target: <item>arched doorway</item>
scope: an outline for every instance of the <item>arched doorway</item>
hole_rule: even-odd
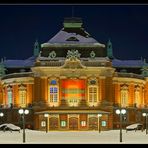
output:
[[[98,128],[98,118],[94,117],[90,117],[89,120],[89,129],[93,130],[97,130]]]
[[[78,118],[74,117],[70,117],[72,118],[69,118],[69,129],[72,130],[78,130]]]
[[[57,130],[58,128],[58,118],[54,117],[51,117],[49,120],[49,129],[52,130]]]

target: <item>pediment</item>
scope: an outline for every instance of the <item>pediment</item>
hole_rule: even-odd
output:
[[[66,58],[64,65],[63,64],[62,68],[73,69],[81,69],[86,68],[86,66],[82,65],[80,60],[76,58],[68,58],[67,60]]]

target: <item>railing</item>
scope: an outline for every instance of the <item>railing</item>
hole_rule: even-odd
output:
[[[111,63],[107,62],[93,61],[82,61],[82,63],[81,61],[82,65],[86,66],[99,67],[110,67],[111,65]]]
[[[64,65],[64,61],[42,61],[40,62],[35,64],[35,66],[51,66],[55,67],[58,66],[56,67]]]
[[[8,74],[2,77],[1,80],[12,78],[25,77],[29,77],[27,76],[32,77],[33,77],[33,72],[22,72],[24,73],[20,72],[22,73],[16,73]]]
[[[115,76],[120,77],[122,77],[135,78],[144,80],[144,76],[138,74],[130,73],[126,73],[119,72],[115,73]]]
[[[95,67],[105,67],[103,66],[107,67],[110,67],[111,65],[111,63],[110,62],[102,61],[83,61],[82,59],[81,63],[82,65],[92,67],[90,66]],[[36,63],[35,66],[58,66],[56,67],[64,65],[65,61],[64,60],[61,60],[57,61],[41,61]]]

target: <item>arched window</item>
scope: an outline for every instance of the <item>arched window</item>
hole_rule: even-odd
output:
[[[125,85],[121,85],[121,91],[120,89],[121,93],[120,91],[121,97],[121,102],[120,102],[122,107],[126,107],[128,104],[128,85],[124,84]]]
[[[13,98],[12,87],[10,86],[8,86],[7,89],[8,102],[8,107],[11,107],[11,104],[13,104]]]
[[[26,107],[27,101],[27,95],[26,86],[22,84],[19,86],[19,94],[20,106],[22,107]]]
[[[93,79],[91,79],[90,81],[89,79],[88,88],[88,101],[90,106],[96,106],[98,102],[98,98],[99,100],[98,95],[98,89],[97,80]]]
[[[142,90],[142,103],[143,107],[145,103],[144,97],[145,99],[145,93],[146,91],[143,85]]]
[[[59,94],[59,90],[57,82],[57,80],[53,80],[49,81],[49,85],[48,89],[49,87],[48,94],[48,102],[52,105],[57,106],[58,100],[59,96],[58,98]]]
[[[137,84],[135,87],[135,102],[134,102],[136,106],[140,104],[140,88]]]

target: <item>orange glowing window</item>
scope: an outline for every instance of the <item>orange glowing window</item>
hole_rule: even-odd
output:
[[[63,80],[61,81],[62,89],[62,97],[68,99],[72,98],[75,99],[79,99],[84,98],[85,94],[85,80],[75,79],[77,80],[73,79],[65,79],[67,80]]]

